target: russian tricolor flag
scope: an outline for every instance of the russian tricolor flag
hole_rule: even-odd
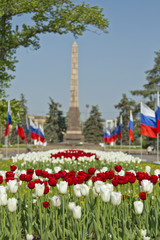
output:
[[[108,142],[107,141],[107,133],[105,129],[104,136],[104,143]]]
[[[120,125],[118,131],[119,138],[122,139],[122,125],[123,127],[122,122],[122,116],[120,116]]]
[[[30,117],[30,133],[31,139],[35,140],[36,138],[37,140],[36,135],[36,127],[32,120],[31,119]]]
[[[160,134],[160,112],[159,99],[159,92],[157,92],[157,109],[156,113],[157,123],[157,134]]]
[[[40,140],[40,133],[38,132],[40,132],[38,123],[36,121],[35,128],[35,134],[37,142],[41,141]]]
[[[109,145],[110,143],[110,130],[107,130],[106,133],[106,140]]]
[[[141,102],[141,135],[147,136],[153,138],[157,138],[157,124],[155,112],[145,104]]]
[[[129,128],[129,139],[133,142],[134,142],[133,129],[133,120],[132,111],[130,111],[130,115]]]
[[[26,115],[26,143],[28,143],[29,130],[28,117]]]
[[[114,136],[114,141],[118,140],[117,139],[117,120],[115,118],[115,123],[113,132]]]
[[[45,143],[44,131],[41,125],[39,125],[39,133],[40,141],[43,143]]]
[[[110,134],[110,143],[113,142],[114,142],[114,129]]]
[[[8,135],[9,135],[9,126],[12,122],[11,117],[11,112],[10,101],[8,101],[8,106],[7,119],[7,125],[5,131],[3,135],[4,137]]]
[[[17,114],[19,118],[18,129],[18,136],[21,138],[22,142],[25,138],[24,132],[20,118],[19,112],[18,114]]]

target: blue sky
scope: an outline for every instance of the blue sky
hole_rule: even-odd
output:
[[[104,119],[114,119],[120,114],[114,107],[121,99],[124,92],[128,97],[132,97],[129,91],[134,90],[141,89],[146,82],[146,76],[145,71],[150,69],[154,66],[155,51],[159,51],[160,47],[160,13],[159,15],[160,4],[159,0],[101,0],[91,0],[86,2],[92,3],[92,5],[98,5],[104,9],[103,12],[109,21],[110,25],[108,34],[100,33],[86,32],[76,40],[78,45],[79,57],[79,107],[82,112],[82,119],[85,120],[86,116],[86,104],[90,105],[89,111],[92,105],[98,105]],[[15,77],[10,88],[6,91],[9,95],[8,99],[14,98],[19,99],[22,92],[27,100],[28,110],[29,114],[40,115],[46,115],[48,112],[49,95],[57,102],[62,103],[62,109],[65,113],[69,110],[70,94],[71,62],[71,57],[72,45],[75,40],[72,34],[62,35],[46,34],[40,36],[40,41],[41,47],[38,51],[34,51],[30,48],[19,48],[17,52],[17,58],[19,61],[16,68]]]

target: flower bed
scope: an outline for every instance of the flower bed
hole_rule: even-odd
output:
[[[2,220],[0,229],[1,239],[46,239],[79,239],[115,239],[119,240],[124,239],[136,240],[141,239],[147,240],[152,239],[160,240],[160,234],[158,229],[160,221],[160,185],[159,181],[160,173],[160,169],[152,169],[147,165],[144,172],[137,161],[129,156],[128,160],[124,161],[127,157],[118,153],[114,155],[108,156],[109,161],[104,159],[97,151],[89,157],[87,153],[81,152],[78,158],[78,151],[73,151],[73,156],[71,155],[72,151],[61,151],[60,153],[48,153],[48,161],[39,161],[35,154],[33,161],[23,160],[29,158],[24,156],[22,161],[16,159],[17,165],[12,165],[9,171],[0,171],[0,203],[1,207],[0,216]],[[113,163],[118,161],[118,157],[123,156],[122,165]],[[53,164],[53,159],[59,162]],[[26,168],[28,164],[33,167]],[[40,168],[34,167],[39,164]],[[24,163],[23,167],[19,165]],[[92,166],[87,168],[88,164]],[[49,164],[52,168],[47,166]],[[67,163],[68,168],[65,167]],[[34,164],[32,163],[37,159]],[[68,158],[70,159],[68,164]]]

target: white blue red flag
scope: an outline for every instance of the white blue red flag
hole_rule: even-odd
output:
[[[11,112],[10,101],[8,101],[8,106],[7,119],[7,125],[4,133],[3,134],[4,137],[8,135],[9,135],[9,126],[12,122],[11,117]]]
[[[29,130],[28,117],[26,115],[26,143],[28,143]]]
[[[120,124],[118,130],[118,134],[120,139],[122,139],[122,127],[123,129],[122,120],[122,116],[120,116]]]
[[[129,126],[129,139],[133,142],[134,142],[133,129],[133,120],[132,111],[130,111],[130,115]]]
[[[105,128],[104,137],[104,143],[108,142],[107,141],[107,133]]]
[[[21,138],[22,142],[25,138],[23,127],[21,122],[19,113],[17,114],[19,118],[18,125],[17,123],[18,127],[18,136]]]
[[[110,143],[110,130],[107,130],[106,133],[106,141],[109,145]]]
[[[115,123],[113,132],[114,136],[114,141],[118,140],[117,139],[117,120],[115,118]]]
[[[36,127],[32,120],[31,119],[30,117],[30,133],[31,139],[35,140],[36,138],[37,140],[36,135]]]
[[[37,142],[41,141],[40,140],[40,133],[38,132],[40,132],[38,123],[36,121],[35,126],[35,133]]]
[[[39,125],[39,135],[40,139],[39,140],[43,143],[45,143],[44,131],[41,125]]]
[[[145,104],[141,102],[141,135],[147,136],[153,138],[157,138],[157,126],[156,115],[154,111]]]

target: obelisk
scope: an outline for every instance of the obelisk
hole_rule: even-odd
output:
[[[80,113],[79,108],[78,89],[78,46],[76,42],[74,42],[72,46],[72,55],[71,74],[71,78],[70,97],[70,106],[68,114],[68,123],[66,135],[64,137],[64,142],[68,144],[78,144],[84,141],[84,138],[82,134],[80,123]]]

